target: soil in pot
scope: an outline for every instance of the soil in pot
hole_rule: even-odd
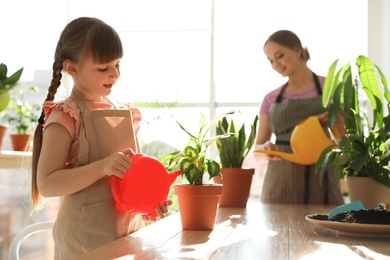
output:
[[[219,200],[222,193],[223,185],[219,184],[210,184],[190,186],[189,184],[174,184],[174,191],[178,198],[179,208],[183,230],[212,230],[214,227]]]
[[[214,177],[214,182],[219,184],[223,184],[223,189],[222,194],[219,201],[219,206],[224,207],[246,207],[247,202],[249,197],[252,180],[255,170],[256,169],[232,168],[221,168],[222,177]]]

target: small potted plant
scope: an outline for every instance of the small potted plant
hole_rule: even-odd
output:
[[[389,140],[390,136],[390,115],[385,116],[384,108],[389,109],[390,94],[386,79],[379,67],[374,64],[365,56],[358,56],[356,60],[356,67],[349,62],[337,70],[338,59],[330,67],[324,84],[323,105],[329,108],[328,127],[333,127],[341,110],[344,116],[346,134],[339,139],[336,144],[325,149],[320,156],[316,166],[316,170],[322,178],[328,167],[333,167],[340,180],[346,178],[347,185],[351,201],[361,200],[366,208],[375,208],[379,202],[387,202],[390,198],[390,172],[389,168],[390,156]],[[362,99],[366,99],[367,105],[362,105]],[[361,194],[363,192],[368,194]]]
[[[21,88],[14,92],[10,101],[9,106],[5,112],[6,112],[3,117],[8,123],[12,131],[11,135],[10,135],[14,151],[20,151],[29,150],[30,148],[28,144],[30,139],[30,136],[33,130],[36,126],[40,108],[39,104],[33,104],[29,102],[25,101],[25,89]],[[30,87],[27,92],[34,95],[37,94],[38,89],[35,87]]]
[[[8,68],[5,64],[1,63],[0,66],[0,112],[4,111],[8,106],[10,101],[10,96],[9,91],[13,89],[13,88],[19,80],[23,71],[23,68],[20,69],[11,75],[12,76],[7,77]],[[3,138],[4,138],[7,128],[5,125],[0,125],[0,150],[1,150]]]
[[[255,170],[252,168],[242,168],[243,161],[253,146],[256,138],[258,115],[256,115],[252,123],[248,124],[243,123],[239,128],[235,120],[232,117],[228,122],[228,116],[223,116],[218,122],[216,126],[216,134],[221,135],[232,134],[229,137],[215,140],[222,168],[221,169],[222,176],[214,177],[214,181],[217,183],[223,184],[223,191],[219,203],[220,206],[229,207],[246,207],[249,196],[252,180]],[[242,113],[238,112],[230,116],[234,116]]]
[[[183,150],[164,155],[162,156],[161,160],[166,166],[168,172],[180,169],[182,175],[189,182],[182,184],[177,182],[174,186],[174,191],[178,198],[179,209],[181,216],[183,230],[209,230],[214,228],[215,219],[220,195],[221,195],[223,186],[221,184],[205,183],[206,173],[209,179],[221,175],[220,166],[218,162],[208,157],[208,149],[213,141],[230,136],[230,134],[216,136],[209,138],[210,131],[220,118],[226,114],[221,115],[206,123],[205,116],[201,114],[201,120],[199,130],[197,134],[190,133],[183,125],[176,121],[182,130],[189,135],[190,139],[188,143]]]

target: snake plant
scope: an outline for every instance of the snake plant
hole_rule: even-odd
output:
[[[334,146],[327,147],[320,156],[316,164],[316,170],[322,178],[327,168],[333,164],[334,169],[340,179],[350,176],[370,177],[383,184],[390,187],[390,172],[389,168],[390,156],[389,142],[390,134],[390,116],[388,116],[390,96],[387,81],[379,67],[374,64],[365,56],[358,56],[356,60],[356,66],[352,66],[350,61],[337,70],[338,59],[330,66],[324,85],[323,100],[323,106],[329,108],[328,121],[329,127],[333,127],[340,112],[344,114],[344,122],[346,134],[339,139]],[[367,105],[362,105],[363,98],[367,103]]]
[[[226,138],[216,140],[216,144],[220,157],[222,167],[229,168],[240,168],[242,165],[244,159],[254,144],[256,137],[257,125],[258,119],[258,115],[256,115],[252,123],[247,126],[250,130],[248,137],[246,136],[247,132],[245,121],[238,129],[234,120],[231,118],[229,123],[227,116],[222,117],[219,121],[216,127],[216,134],[218,135],[233,134]]]

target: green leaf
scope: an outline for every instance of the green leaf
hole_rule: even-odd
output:
[[[5,64],[1,63],[0,66],[0,81],[3,79],[5,79],[7,74],[7,66]]]
[[[378,108],[378,104],[377,101],[382,99],[381,98],[381,94],[378,83],[376,77],[373,64],[371,62],[367,57],[360,55],[357,59],[357,65],[360,78],[360,81],[372,106],[376,109]]]
[[[195,136],[185,129],[183,125],[179,122],[176,120],[176,121],[180,128],[192,138],[197,139],[196,136]]]
[[[208,160],[207,163],[207,170],[209,174],[209,177],[210,179],[214,177],[221,176],[220,166],[216,161],[212,160]]]
[[[331,99],[331,98],[333,91],[333,87],[335,84],[334,82],[336,81],[336,85],[337,85],[338,79],[334,77],[334,74],[337,67],[338,60],[337,60],[333,62],[328,71],[327,77],[325,79],[323,90],[322,98],[322,102],[324,107],[327,107]]]
[[[190,158],[194,158],[196,157],[198,153],[197,149],[193,148],[195,147],[190,146],[186,146],[184,150],[184,154],[189,156]]]
[[[3,92],[5,93],[0,93],[0,112],[6,109],[7,108],[10,101],[10,96],[9,92]]]
[[[335,156],[335,152],[333,151],[334,147],[335,146],[330,146],[326,148],[325,148],[321,154],[320,155],[319,159],[318,159],[316,164],[315,171],[320,174],[320,183],[322,183],[323,176],[325,175],[326,171],[328,168],[332,161]]]
[[[336,89],[335,92],[333,100],[333,105],[329,107],[328,114],[328,124],[329,128],[333,128],[334,125],[339,115],[341,107],[341,102],[340,100],[342,88],[341,84],[339,84]]]
[[[23,68],[20,69],[9,77],[4,79],[2,79],[3,84],[4,86],[9,85],[7,84],[13,85],[19,80],[22,74],[23,70]]]
[[[387,101],[389,102],[390,100],[390,92],[388,88],[388,84],[386,78],[379,67],[376,64],[375,66],[380,76],[381,82],[383,86],[384,90],[384,95]]]

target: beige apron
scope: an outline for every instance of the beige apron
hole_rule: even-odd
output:
[[[315,164],[307,166],[294,163],[286,160],[278,161],[269,160],[267,169],[264,180],[261,197],[261,201],[267,203],[328,204],[340,205],[344,203],[340,189],[339,182],[336,175],[330,167],[321,184],[320,183],[320,175],[315,173]],[[292,152],[289,142],[294,127],[300,122],[310,116],[320,114],[326,111],[322,104],[322,89],[317,77],[313,72],[313,76],[316,86],[318,96],[306,99],[290,99],[282,102],[282,95],[287,85],[283,87],[271,109],[268,119],[269,126],[276,137],[276,143],[279,147],[280,151],[288,153]]]
[[[55,259],[62,259],[69,260],[86,253],[91,250],[137,230],[143,227],[144,223],[141,216],[126,212],[116,210],[115,205],[110,188],[110,177],[106,176],[99,180],[90,186],[78,192],[64,197],[53,230],[53,235],[55,243]],[[80,128],[80,144],[78,160],[78,166],[82,166],[104,158],[111,154],[130,147],[136,152],[138,151],[136,138],[133,126],[131,112],[127,110],[89,110],[80,94],[74,87],[71,96],[76,102],[82,114],[82,122]]]

